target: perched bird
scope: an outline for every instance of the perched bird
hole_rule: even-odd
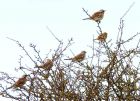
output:
[[[104,16],[105,10],[102,9],[94,13],[88,18],[82,19],[84,20],[88,20],[86,19],[93,20],[96,22],[99,22],[99,24],[101,20],[102,20]]]
[[[1,92],[5,92],[9,89],[14,88],[15,89],[23,87],[23,86],[27,81],[27,76],[29,75],[24,75],[16,81],[13,85],[7,88],[3,91]]]
[[[13,86],[15,88],[22,87],[27,81],[27,76],[29,75],[23,75],[22,77],[17,80]]]
[[[50,59],[45,59],[41,65],[37,67],[45,69],[46,70],[50,70],[53,66],[53,61]]]
[[[102,42],[106,41],[107,35],[107,33],[105,32],[102,33],[95,39],[101,41]]]
[[[86,53],[86,51],[82,51],[82,52],[78,54],[72,58],[66,59],[64,60],[72,60],[72,62],[80,62],[84,60]]]

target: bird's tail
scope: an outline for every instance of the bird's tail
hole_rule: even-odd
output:
[[[39,65],[37,65],[33,68],[42,68],[43,66],[43,64]]]
[[[68,58],[70,59],[63,59],[66,60],[72,60],[72,58]]]
[[[94,40],[98,40],[98,38],[94,38],[96,39],[92,39]]]
[[[92,18],[83,18],[85,19],[81,19],[84,20],[90,20]]]

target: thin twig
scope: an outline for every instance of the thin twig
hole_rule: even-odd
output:
[[[125,41],[119,43],[119,44],[123,44],[127,42],[128,42],[134,38],[138,35],[140,34],[140,33],[138,33],[134,35],[130,38]]]
[[[63,42],[56,37],[56,36],[48,26],[46,27],[48,30],[59,43],[61,43]]]
[[[121,44],[120,44],[122,37],[124,24],[124,20],[123,19],[134,5],[136,3],[134,2],[133,2],[126,11],[120,19],[120,24],[118,29],[119,29],[118,35],[117,38],[118,49],[119,49]],[[119,33],[120,33],[120,34],[119,35]]]
[[[7,37],[6,38],[15,42],[19,45],[19,48],[20,46],[23,50],[33,63],[35,63],[36,66],[37,64],[37,62],[33,60],[31,56],[29,54],[24,47],[25,46],[22,46],[20,42],[14,39]]]
[[[71,38],[68,42],[68,43],[64,48],[63,50],[61,45],[63,45],[63,43],[61,42],[58,47],[58,48],[55,52],[54,56],[52,57],[52,61],[54,61],[60,57],[61,54],[62,56],[62,54],[67,48],[73,44],[72,41],[74,40]],[[59,51],[60,51],[60,52],[59,53]]]
[[[121,18],[122,20],[124,18],[133,6],[134,6],[135,2],[133,2],[129,7],[126,12],[125,12]]]
[[[89,13],[88,15],[88,12],[83,8],[82,8],[85,13],[89,16],[89,19],[91,17]]]
[[[121,46],[120,42],[121,44],[123,31],[124,25],[124,20],[120,19],[120,24],[118,29],[119,29],[117,37],[117,45],[118,43],[117,47],[118,45],[117,50],[119,50]]]
[[[101,23],[97,22],[98,26],[97,26],[99,29],[100,33],[99,34],[103,33],[102,32],[102,28],[101,30],[100,24]]]
[[[38,55],[34,57],[37,59],[37,62],[38,60],[41,64],[43,61],[40,55],[40,51],[36,49],[36,45],[35,45],[31,43],[30,46],[31,47],[32,47],[35,52],[35,53]]]

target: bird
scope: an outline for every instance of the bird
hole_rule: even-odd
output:
[[[11,86],[7,88],[3,91],[1,92],[6,92],[7,90],[12,88],[15,89],[23,87],[23,86],[27,81],[27,76],[29,75],[24,74],[26,75],[24,75],[20,78]]]
[[[72,62],[80,62],[84,60],[85,59],[86,51],[80,51],[82,52],[73,57],[68,59],[64,59],[67,60],[72,60]]]
[[[101,9],[101,10],[95,12],[90,16],[88,17],[90,18],[86,18],[82,20],[89,20],[87,19],[91,20],[95,20],[93,21],[98,22],[101,23],[99,22],[103,19],[105,11],[105,10]]]
[[[19,88],[23,86],[27,81],[27,76],[29,75],[23,75],[22,77],[17,80],[13,86],[14,88],[18,88],[19,86]]]
[[[109,33],[106,32],[101,33],[96,39],[97,41],[98,39],[101,43],[102,42],[106,41],[107,35]]]
[[[53,61],[50,59],[45,59],[41,65],[37,67],[45,69],[46,70],[50,70],[53,66]]]

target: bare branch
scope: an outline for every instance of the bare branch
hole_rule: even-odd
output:
[[[33,60],[33,59],[29,54],[24,47],[25,46],[21,46],[23,45],[18,41],[14,39],[7,37],[6,38],[15,42],[19,45],[19,47],[23,48],[22,49],[30,59],[36,66],[37,64],[37,62]]]
[[[61,43],[63,42],[56,37],[56,36],[48,26],[46,27],[48,30],[59,43]]]
[[[129,7],[126,12],[125,12],[121,18],[122,20],[124,18],[134,5],[135,3],[134,1]]]
[[[91,17],[89,13],[88,15],[88,12],[83,8],[82,8],[85,13],[89,16],[89,19]]]

